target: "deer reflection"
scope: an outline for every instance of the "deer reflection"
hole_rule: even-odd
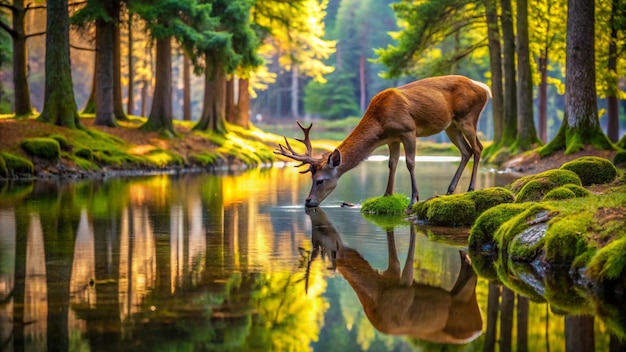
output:
[[[310,262],[318,256],[327,257],[331,260],[332,265],[348,282],[357,295],[369,320],[375,328],[384,333],[395,335],[403,335],[438,343],[460,344],[470,342],[482,333],[482,320],[476,297],[475,289],[477,278],[465,253],[459,251],[461,259],[461,269],[453,288],[449,290],[417,282],[414,278],[415,227],[411,225],[409,250],[405,264],[401,271],[396,249],[394,231],[387,231],[388,257],[388,268],[382,272],[376,270],[355,250],[344,245],[340,236],[320,208],[307,210],[312,222],[312,242],[313,246]]]

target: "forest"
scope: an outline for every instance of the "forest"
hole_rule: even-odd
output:
[[[65,127],[80,127],[79,113],[95,113],[95,125],[112,126],[134,114],[148,118],[140,128],[174,134],[173,120],[195,121],[194,129],[224,133],[226,122],[247,128],[255,122],[292,123],[296,119],[319,119],[334,120],[362,115],[372,97],[381,90],[429,76],[459,74],[487,83],[492,88],[493,98],[478,126],[484,138],[495,142],[485,152],[495,160],[524,151],[543,145],[544,155],[561,149],[572,153],[587,144],[606,150],[620,139],[625,122],[626,4],[618,0],[445,0],[402,1],[348,0],[128,0],[48,1],[0,0],[0,79],[0,113],[30,116]]]

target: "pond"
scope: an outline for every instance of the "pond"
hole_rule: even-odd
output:
[[[0,351],[196,350],[237,351],[325,351],[490,350],[495,349],[566,350],[576,338],[590,338],[597,350],[608,350],[612,337],[603,319],[588,315],[568,317],[545,302],[535,302],[474,274],[466,249],[467,230],[439,232],[433,228],[405,225],[388,231],[367,220],[357,208],[341,208],[342,201],[354,203],[383,194],[388,170],[384,159],[371,159],[342,177],[337,188],[319,209],[305,211],[303,204],[312,181],[290,166],[253,170],[236,175],[183,174],[68,182],[43,181],[2,185],[0,196]],[[416,172],[421,199],[444,193],[457,166],[457,158],[418,158]],[[511,178],[481,169],[476,189],[508,184]],[[410,194],[408,172],[399,167],[395,192]],[[458,185],[462,192],[469,181],[469,168]]]

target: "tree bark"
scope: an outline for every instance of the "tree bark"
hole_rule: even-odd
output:
[[[42,114],[37,118],[41,121],[70,128],[82,128],[77,111],[73,89],[69,49],[69,25],[68,4],[67,0],[48,0],[47,5],[47,22],[45,74],[46,78],[44,107]]]
[[[607,111],[608,115],[607,134],[608,138],[615,144],[619,139],[619,128],[618,83],[617,62],[618,52],[617,54],[618,31],[618,26],[617,22],[619,18],[618,9],[618,0],[612,0],[611,15],[610,14],[609,24],[611,29],[609,49],[608,68],[612,80],[609,84],[609,91],[607,95]]]
[[[187,56],[183,55],[183,120],[187,121],[191,121],[191,89],[190,78],[191,72],[190,65],[190,60]]]
[[[30,91],[27,77],[28,73],[26,37],[25,30],[25,17],[24,0],[13,0],[12,23],[13,32],[11,33],[13,45],[13,73],[14,95],[14,111],[17,116],[32,114],[32,107],[30,97]]]
[[[134,78],[133,53],[133,33],[132,26],[133,22],[132,19],[133,15],[129,12],[128,31],[128,54],[127,58],[128,66],[128,82],[127,105],[127,115],[134,115]]]
[[[250,128],[250,115],[249,117],[250,106],[249,80],[243,78],[239,78],[238,91],[237,116],[237,124],[247,129]]]
[[[100,19],[95,22],[96,30],[96,47],[95,88],[95,109],[96,111],[94,124],[102,126],[115,126],[115,118],[113,106],[114,80],[113,69],[114,71],[113,58],[114,35],[115,25],[113,21]]]
[[[538,60],[539,71],[541,79],[540,84],[538,88],[538,110],[539,132],[539,138],[543,143],[547,143],[547,75],[547,49],[543,51],[543,52]]]
[[[511,145],[515,140],[517,133],[516,83],[515,66],[515,40],[513,26],[513,22],[511,0],[501,0],[502,13],[501,18],[503,37],[503,70],[504,74],[503,129],[502,141],[503,145]]]
[[[226,86],[225,107],[225,113],[226,121],[232,123],[236,123],[236,118],[237,116],[236,111],[235,96],[234,92],[235,86],[234,88],[234,83],[235,77],[227,80]]]
[[[84,108],[82,112],[84,114],[95,114],[96,110],[96,81],[98,62],[98,56],[97,53],[94,57],[94,71],[92,77],[92,81],[90,93],[86,102]]]
[[[222,67],[218,65],[211,72],[205,73],[205,88],[202,114],[200,119],[193,129],[195,130],[210,131],[218,133],[224,133],[225,129],[226,97],[226,77]]]
[[[497,13],[497,8],[495,0],[485,0],[486,13],[488,29],[489,50],[490,60],[490,65],[492,76],[492,108],[494,135],[493,140],[495,145],[502,139],[503,121],[503,89],[501,41]]]
[[[540,142],[537,137],[534,120],[533,107],[533,91],[529,44],[528,21],[528,4],[527,0],[517,0],[517,56],[518,68],[517,91],[518,95],[517,100],[518,123],[517,130],[517,137],[515,145],[517,151],[526,151],[531,149]]]
[[[173,126],[172,111],[172,83],[171,60],[171,37],[161,38],[156,40],[156,70],[155,85],[151,109],[148,119],[145,124],[140,127],[144,130],[159,131],[174,135],[175,133]]]
[[[117,120],[129,120],[125,112],[124,112],[122,96],[121,73],[121,47],[119,19],[120,11],[120,0],[116,0],[112,2],[112,11],[111,15],[113,19],[114,23],[112,30],[113,34],[113,105],[114,115]]]

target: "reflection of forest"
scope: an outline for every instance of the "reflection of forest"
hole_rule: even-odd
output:
[[[2,350],[45,350],[51,342],[61,350],[73,350],[81,346],[94,350],[116,350],[140,346],[144,348],[204,346],[210,349],[224,346],[244,350],[248,348],[306,350],[318,333],[324,307],[320,294],[325,290],[325,282],[314,275],[307,295],[297,268],[302,264],[297,253],[298,243],[305,242],[303,224],[283,222],[280,230],[272,229],[271,215],[260,211],[259,198],[247,193],[252,185],[244,179],[214,178],[193,178],[171,184],[164,175],[137,182],[90,183],[58,188],[46,187],[45,195],[33,195],[33,199],[0,211],[2,223],[0,274],[0,331]]]

